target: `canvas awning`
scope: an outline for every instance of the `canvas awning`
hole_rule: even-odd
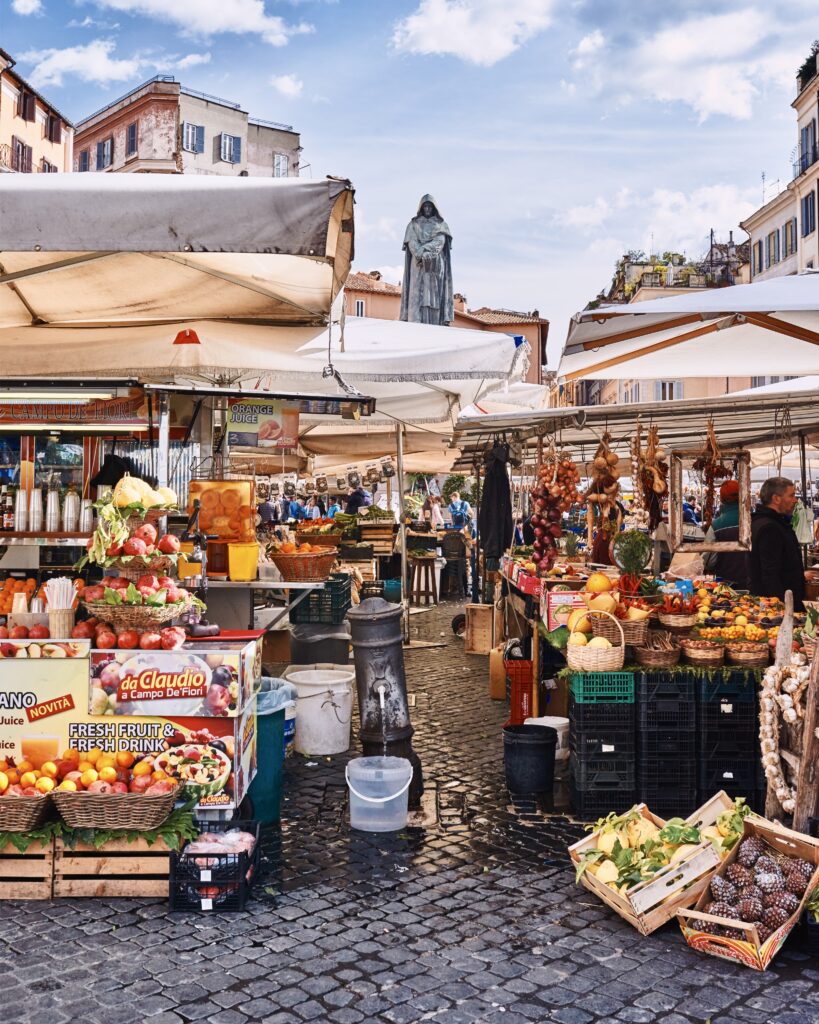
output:
[[[819,358],[819,272],[808,272],[744,285],[700,291],[638,303],[606,306],[576,314],[571,322],[557,377],[566,381],[581,379],[718,377],[771,374],[800,375],[814,372]]]
[[[293,352],[324,329],[348,273],[353,253],[353,189],[348,181],[115,174],[0,175],[0,346],[8,375],[76,374],[137,372],[158,379],[164,371],[199,370],[204,378],[213,380],[215,368],[271,370],[279,357]],[[196,332],[201,346],[179,342],[180,329]]]

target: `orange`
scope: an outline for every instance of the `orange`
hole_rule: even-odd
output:
[[[116,763],[121,767],[130,768],[134,763],[135,759],[133,754],[128,750],[121,750],[116,753]]]
[[[109,766],[104,766],[99,772],[99,779],[102,781],[112,783],[117,781],[117,773],[116,768]]]
[[[102,757],[104,752],[98,747],[93,747],[86,755],[86,760],[90,762],[95,765],[98,760]]]
[[[94,764],[87,760],[80,760],[77,765],[77,768],[81,773],[90,769],[94,769]]]
[[[92,768],[83,772],[80,780],[83,786],[87,788],[89,786],[94,782],[98,780],[98,774],[96,770]]]
[[[33,763],[31,761],[24,759],[17,763],[16,767],[18,771],[22,774],[28,772],[33,771],[34,767]]]
[[[168,777],[165,772],[161,770],[157,770],[152,773],[152,781],[159,781],[166,780]]]
[[[45,776],[36,781],[35,787],[39,792],[44,794],[49,792],[55,788],[56,784],[53,778],[45,777]]]
[[[280,552],[286,554],[290,554],[295,553],[297,549],[294,543],[286,542],[281,545]]]
[[[26,771],[20,777],[20,784],[24,789],[36,785],[37,779],[33,771]]]
[[[57,788],[58,790],[76,792],[78,788],[75,781],[66,779],[61,782]]]
[[[62,756],[62,760],[71,761],[78,763],[81,758],[80,752],[73,748],[69,748],[64,752]]]
[[[116,760],[114,754],[106,754],[97,761],[95,765],[96,769],[99,771],[104,768],[109,767],[116,767]]]
[[[136,777],[152,774],[153,770],[153,766],[150,761],[142,761],[134,765],[132,772],[133,776]]]
[[[51,761],[47,761],[42,764],[41,769],[42,775],[52,778],[56,777],[58,773],[57,765]]]
[[[4,792],[8,788],[9,782],[7,775],[3,772],[0,772],[0,794]]]
[[[5,773],[7,777],[10,785],[19,784],[20,779],[20,775],[17,769],[10,769]]]

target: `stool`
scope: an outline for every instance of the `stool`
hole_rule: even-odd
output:
[[[465,558],[456,558],[446,560],[441,572],[440,585],[440,596],[442,600],[446,597],[453,597],[463,599],[465,596],[464,581],[466,574]]]
[[[411,558],[411,581],[410,604],[423,605],[436,604],[438,599],[435,578],[435,558]]]

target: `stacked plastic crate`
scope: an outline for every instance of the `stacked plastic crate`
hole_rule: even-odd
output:
[[[699,735],[698,784],[699,801],[703,801],[719,790],[724,790],[731,796],[743,796],[754,809],[760,811],[762,780],[758,736],[758,718],[757,705],[758,675],[751,671],[726,669],[701,675],[698,681],[698,731]]]
[[[669,672],[640,673],[636,680],[638,747],[638,796],[654,813],[664,817],[687,815],[697,807],[697,729],[696,676],[690,673]]]
[[[578,818],[592,821],[612,811],[624,812],[635,803],[635,727],[634,674],[626,672],[601,673],[578,673],[571,676],[569,701],[571,794],[572,809]]]

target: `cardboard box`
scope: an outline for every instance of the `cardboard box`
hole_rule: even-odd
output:
[[[634,885],[623,894],[613,889],[586,871],[579,882],[596,895],[620,916],[644,935],[650,934],[673,918],[680,908],[693,906],[710,884],[711,877],[720,863],[720,856],[710,841],[705,841],[687,857],[663,868],[646,881]],[[731,798],[722,790],[685,820],[700,827],[714,824],[719,814],[733,805]],[[574,863],[579,864],[581,851],[596,847],[599,833],[595,832],[571,846],[568,851]],[[662,829],[666,820],[655,815],[642,803],[635,807],[647,819]]]
[[[686,941],[693,949],[727,960],[735,961],[758,971],[765,971],[803,914],[805,904],[819,882],[819,839],[812,838],[756,816],[748,816],[744,822],[743,839],[752,835],[759,836],[776,852],[791,857],[804,859],[814,864],[816,868],[797,909],[788,920],[761,944],[755,925],[718,917],[705,913],[703,908],[711,901],[710,888],[703,889],[693,910],[680,909],[676,915]],[[696,927],[702,921],[712,922],[744,932],[746,937],[742,940],[713,935]],[[742,839],[734,847],[715,875],[724,876],[728,866],[736,860]]]
[[[585,603],[580,593],[573,591],[565,591],[549,590],[544,595],[542,606],[542,615],[548,631],[566,625],[572,611],[579,608],[586,608]]]

